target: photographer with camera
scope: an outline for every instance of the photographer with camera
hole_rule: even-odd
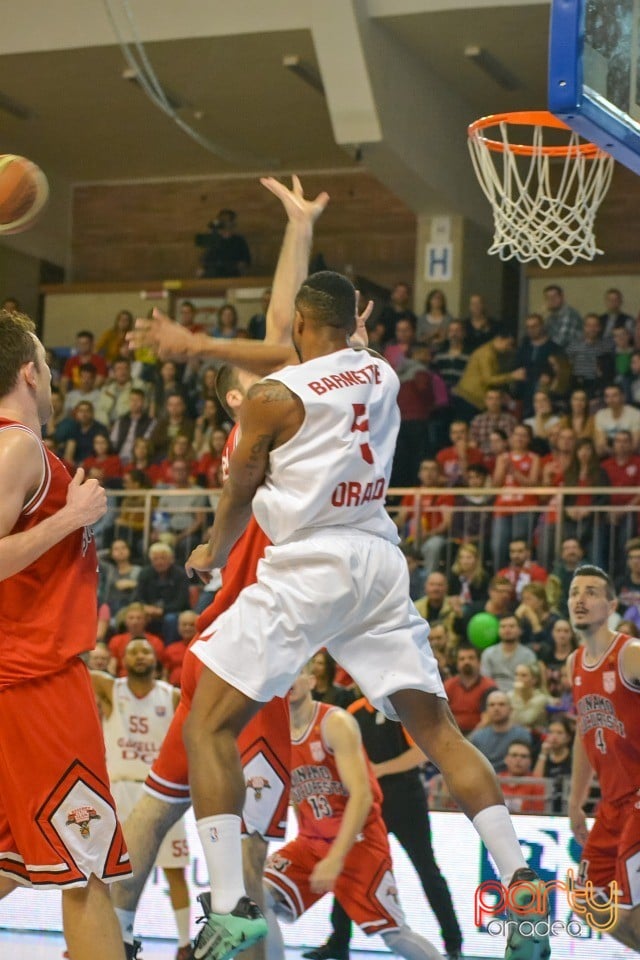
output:
[[[235,232],[236,222],[236,212],[226,208],[219,211],[215,220],[208,224],[209,232],[197,234],[195,238],[196,246],[204,248],[201,260],[201,265],[198,275],[205,278],[242,276],[247,273],[252,260],[247,242],[243,236]]]

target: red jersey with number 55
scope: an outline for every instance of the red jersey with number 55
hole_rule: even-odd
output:
[[[253,512],[259,524],[274,545],[287,541],[305,529],[347,526],[355,532],[367,532],[398,543],[397,528],[384,508],[400,419],[397,399],[399,379],[389,364],[366,351],[345,348],[269,375],[269,381],[280,381],[300,400],[304,410],[304,418],[296,434],[287,442],[271,451],[266,477],[253,498]]]
[[[333,753],[327,744],[323,731],[324,722],[329,714],[339,709],[331,705],[317,702],[314,706],[314,714],[308,729],[300,739],[291,741],[291,801],[296,807],[299,825],[299,836],[332,841],[338,833],[349,795],[341,780]],[[362,832],[367,834],[371,830],[378,831],[381,827],[386,836],[386,829],[382,820],[381,810],[382,792],[367,758],[369,780],[374,799]]]
[[[97,625],[97,558],[92,528],[84,527],[71,533],[22,570],[0,582],[0,688],[61,670],[72,657],[94,648]],[[34,452],[39,444],[42,461],[42,479],[38,488],[26,503],[9,535],[29,530],[56,513],[65,505],[71,477],[61,461],[43,445],[39,437],[23,425],[0,417],[0,430],[21,429],[34,437]]]
[[[581,737],[589,760],[598,777],[603,799],[608,802],[617,802],[637,793],[640,788],[640,740],[637,733],[640,708],[640,688],[633,687],[623,677],[620,665],[620,658],[625,645],[635,640],[617,632],[607,650],[594,666],[584,665],[585,647],[580,647],[576,652],[573,670],[573,695],[577,713],[578,731]]]

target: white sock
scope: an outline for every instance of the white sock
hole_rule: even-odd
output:
[[[512,821],[506,806],[497,803],[480,811],[473,819],[472,823],[494,860],[503,884],[508,886],[515,871],[527,865],[513,827]]]
[[[203,849],[211,885],[211,894],[212,912],[222,914],[231,913],[240,898],[246,895],[243,876],[241,841],[241,820],[239,816],[223,814],[199,819],[196,824]]]
[[[118,908],[115,908],[115,912],[120,925],[123,941],[128,944],[133,944],[133,930],[135,919],[135,911],[131,911]]]
[[[190,907],[186,907],[180,909],[174,910],[174,914],[175,918],[178,937],[178,946],[181,947],[190,943]]]

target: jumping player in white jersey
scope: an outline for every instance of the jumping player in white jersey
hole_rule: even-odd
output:
[[[142,795],[143,787],[151,765],[157,757],[180,698],[179,691],[166,682],[155,680],[156,659],[154,650],[145,637],[134,637],[126,646],[124,658],[126,676],[116,679],[106,673],[92,671],[91,676],[94,689],[101,708],[106,749],[107,767],[119,817],[124,822]],[[163,869],[169,889],[169,895],[175,918],[178,937],[176,960],[191,960],[189,894],[184,871],[189,863],[189,852],[184,821],[180,820],[168,832],[161,845],[156,858],[156,865]]]
[[[219,340],[189,332],[156,312],[152,321],[138,320],[132,339],[136,345],[153,347],[160,355],[181,358],[214,358],[238,362],[251,371],[262,373],[297,359],[291,341],[295,292],[306,275],[314,225],[329,199],[325,192],[312,199],[306,199],[298,178],[294,176],[292,189],[268,177],[261,182],[281,200],[287,214],[287,225],[273,284],[273,290],[267,317],[267,330],[265,343]],[[189,660],[201,670],[202,664],[188,652],[183,680],[183,701],[162,750],[160,761],[154,765],[145,794],[126,823],[126,833],[136,868],[134,876],[113,891],[114,902],[126,942],[127,957],[134,957],[133,926],[137,904],[162,837],[190,804],[181,723],[189,708],[191,686]],[[260,895],[268,838],[281,835],[276,815],[280,809],[279,801],[270,809],[284,783],[275,773],[267,802],[248,803],[245,811],[248,834],[243,841],[245,881],[255,897]],[[243,582],[250,582],[260,553],[252,536],[244,551],[239,543],[233,562],[223,573],[223,587],[216,596],[216,602],[205,612],[212,616],[233,601]],[[234,408],[242,402],[245,389],[255,382],[256,376],[236,371],[243,375],[231,378],[224,400]],[[259,757],[255,755],[261,739],[257,738],[246,754],[249,780],[258,773]],[[268,748],[278,747],[280,732],[270,727]],[[253,960],[259,960],[263,951],[260,943],[256,948]],[[289,748],[288,723],[285,716],[287,757]],[[264,534],[256,527],[260,542],[264,542]],[[363,326],[366,312],[358,319]]]
[[[192,799],[211,880],[212,909],[194,947],[197,960],[225,960],[265,935],[267,926],[258,908],[245,897],[241,867],[240,822],[244,785],[235,742],[240,730],[263,702],[287,692],[304,663],[323,645],[353,677],[371,703],[389,716],[400,719],[419,746],[438,765],[460,807],[470,817],[495,860],[504,883],[538,880],[527,868],[496,778],[487,761],[461,734],[452,717],[428,640],[428,627],[409,600],[407,566],[397,544],[397,532],[384,507],[399,422],[397,375],[381,358],[345,346],[354,326],[356,293],[350,281],[327,270],[306,279],[296,297],[293,343],[302,361],[251,387],[240,413],[241,438],[232,459],[230,477],[220,499],[210,542],[195,549],[186,568],[204,573],[221,566],[252,512],[273,544],[258,568],[258,582],[242,591],[236,603],[205,632],[192,651],[205,663],[185,729]],[[549,955],[549,938],[527,937],[516,921],[506,949],[509,960],[541,960]],[[513,892],[528,904],[531,886]]]

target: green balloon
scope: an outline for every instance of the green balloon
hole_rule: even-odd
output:
[[[468,623],[467,632],[470,641],[478,650],[483,650],[496,644],[499,634],[499,622],[498,618],[491,614],[484,612],[479,612],[472,617]]]

